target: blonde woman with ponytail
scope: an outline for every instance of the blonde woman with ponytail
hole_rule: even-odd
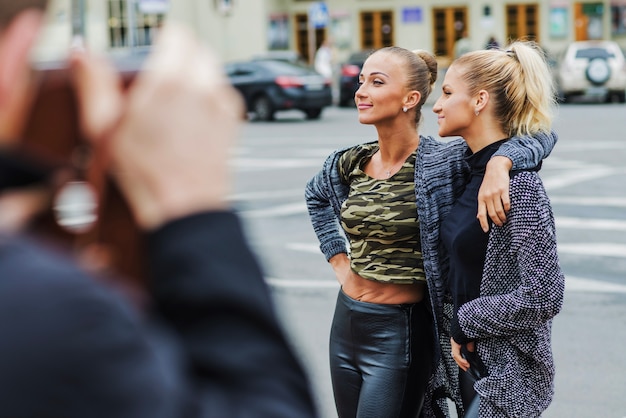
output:
[[[320,243],[320,249],[332,268],[340,286],[330,336],[329,350],[332,385],[339,418],[350,417],[442,417],[449,416],[447,398],[453,398],[460,413],[462,408],[457,381],[457,367],[450,355],[450,337],[441,331],[448,322],[444,289],[439,280],[448,262],[438,257],[439,224],[463,188],[470,173],[464,157],[468,145],[461,139],[441,142],[419,133],[423,106],[438,76],[437,62],[433,55],[425,51],[413,51],[398,47],[387,47],[376,51],[365,62],[360,75],[360,87],[355,94],[359,122],[375,127],[374,136],[367,142],[334,152],[328,157],[319,173],[307,183],[305,195],[312,224]],[[543,132],[537,135],[511,138],[490,161],[479,207],[475,211],[487,229],[488,217],[497,225],[502,225],[508,205],[509,170],[535,167],[551,150],[556,140],[556,135]]]
[[[444,330],[450,339],[452,357],[457,364],[464,418],[489,417],[539,417],[550,403],[553,395],[554,366],[551,347],[551,320],[561,309],[564,293],[564,280],[557,254],[554,220],[549,201],[537,170],[512,172],[510,183],[510,210],[503,225],[492,225],[488,233],[481,229],[475,211],[486,164],[494,153],[514,136],[532,136],[550,132],[555,93],[549,70],[539,46],[529,42],[515,42],[506,49],[471,52],[455,60],[447,71],[442,87],[442,94],[432,109],[438,116],[439,136],[461,136],[468,146],[466,160],[471,170],[469,181],[440,226],[441,259],[449,260],[448,272],[437,278],[452,306],[452,317]]]

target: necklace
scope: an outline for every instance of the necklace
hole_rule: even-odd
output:
[[[385,174],[386,178],[390,178],[392,175],[392,173],[396,173],[395,167],[397,166],[397,163],[385,170]],[[403,161],[402,160],[401,165],[405,162]]]

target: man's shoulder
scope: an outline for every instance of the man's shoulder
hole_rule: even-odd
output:
[[[26,237],[14,237],[0,237],[0,269],[3,273],[0,279],[0,301],[16,298],[22,302],[34,305],[40,300],[49,303],[56,301],[60,303],[70,302],[75,303],[101,301],[107,303],[115,303],[118,295],[84,270],[80,268],[70,254],[56,246]]]
[[[0,263],[2,270],[8,273],[0,283],[20,278],[36,278],[46,282],[59,275],[66,278],[75,278],[80,272],[73,262],[71,256],[67,252],[56,245],[24,236],[0,237]]]

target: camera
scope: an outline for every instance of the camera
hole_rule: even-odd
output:
[[[33,72],[36,87],[29,117],[25,125],[19,146],[19,154],[27,157],[31,171],[40,175],[44,172],[51,178],[62,172],[66,181],[52,186],[57,197],[46,211],[33,224],[33,232],[63,245],[76,253],[95,246],[106,251],[109,262],[107,269],[127,285],[141,287],[145,284],[145,269],[143,253],[142,235],[123,196],[110,176],[100,151],[82,136],[79,126],[78,106],[69,68],[65,61],[35,64]],[[144,62],[144,56],[129,56],[113,61],[126,87],[130,85]]]

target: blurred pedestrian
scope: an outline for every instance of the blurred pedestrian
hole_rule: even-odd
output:
[[[490,36],[485,46],[485,49],[489,50],[490,49],[499,49],[500,47],[499,43],[495,37],[494,35]]]
[[[227,202],[230,185],[228,158],[241,116],[242,103],[221,73],[221,64],[183,28],[166,25],[152,55],[126,95],[120,90],[121,80],[108,62],[76,50],[72,60],[84,132],[98,151],[106,151],[110,170],[128,202],[137,223],[146,236],[151,304],[147,312],[136,311],[125,298],[80,268],[69,254],[15,228],[0,232],[0,415],[8,417],[82,417],[149,418],[217,417],[311,417],[315,415],[307,381],[281,329],[259,267],[244,238],[241,225]],[[39,191],[46,187],[48,174],[42,167],[34,167],[14,151],[29,111],[32,84],[29,62],[30,50],[44,22],[45,0],[1,1],[0,7],[0,196],[2,213],[24,225],[41,203]]]
[[[555,96],[550,70],[538,46],[529,42],[513,42],[506,51],[495,50],[471,52],[454,61],[446,73],[441,96],[432,109],[438,116],[440,137],[461,136],[469,147],[466,158],[472,173],[468,184],[440,226],[442,249],[440,260],[449,260],[448,274],[439,276],[439,286],[444,287],[452,303],[453,314],[449,323],[437,317],[440,331],[451,337],[451,354],[459,367],[459,379],[465,418],[486,417],[539,417],[551,402],[554,389],[554,365],[551,346],[551,326],[553,317],[561,310],[564,294],[564,277],[559,265],[554,220],[549,200],[537,172],[524,170],[512,172],[510,184],[510,208],[505,225],[493,225],[488,232],[482,230],[475,216],[479,189],[487,162],[495,152],[513,136],[549,133]],[[434,244],[428,252],[437,253]]]
[[[440,268],[422,255],[423,240],[438,240],[438,224],[441,220],[438,210],[419,211],[420,201],[429,200],[431,181],[447,184],[447,196],[453,199],[463,190],[469,171],[463,158],[467,146],[461,139],[445,143],[418,134],[422,108],[437,78],[437,63],[433,55],[425,51],[412,51],[397,47],[386,47],[375,52],[365,60],[359,79],[361,84],[355,95],[359,122],[376,127],[377,140],[333,152],[326,160],[320,172],[307,183],[305,195],[312,224],[320,243],[320,249],[331,266],[340,285],[330,336],[330,364],[334,398],[339,417],[372,416],[396,417],[439,416],[448,410],[447,397],[453,396],[454,382],[449,382],[447,371],[458,370],[454,364],[443,364],[440,345],[451,351],[449,338],[441,345],[434,342],[432,312],[441,308],[441,285],[432,281]],[[487,226],[487,207],[494,222],[503,224],[507,204],[509,171],[515,160],[514,168],[533,167],[552,149],[555,138],[549,134],[532,137],[515,138],[503,146],[487,168],[486,189],[481,205],[476,209]],[[430,168],[445,163],[446,173],[435,173]],[[435,151],[439,152],[437,162],[429,157]]]
[[[463,30],[461,37],[455,42],[454,50],[455,58],[457,58],[466,53],[472,50],[471,40],[468,36],[467,31]]]
[[[334,66],[332,43],[330,39],[326,38],[315,53],[314,62],[314,67],[317,72],[329,79],[332,79],[333,73],[333,64]]]

